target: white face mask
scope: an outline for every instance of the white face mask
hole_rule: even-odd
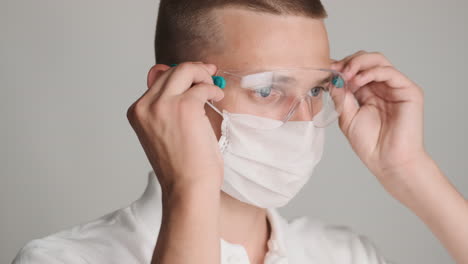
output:
[[[320,160],[322,155],[324,142],[324,128],[316,128],[312,121],[289,121],[278,127],[279,121],[246,114],[234,114],[223,111],[222,132],[219,144],[224,160],[224,181],[221,189],[231,196],[243,202],[262,208],[277,208],[285,205],[299,192],[311,176],[316,165]],[[270,126],[277,128],[269,129],[263,129]]]

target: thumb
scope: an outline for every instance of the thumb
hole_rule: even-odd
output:
[[[339,124],[340,128],[345,135],[346,137],[348,134],[349,128],[355,115],[356,115],[359,110],[359,105],[357,100],[352,92],[348,90],[345,95],[345,98],[343,106],[342,112],[339,118]]]
[[[224,97],[224,92],[217,86],[210,84],[203,83],[199,83],[191,87],[188,91],[184,93],[184,96],[188,96],[202,103],[202,105],[208,101],[212,100],[217,101],[221,101]]]

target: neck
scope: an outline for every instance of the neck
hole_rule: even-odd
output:
[[[220,224],[221,222],[221,237],[226,241],[233,244],[241,244],[246,250],[250,260],[250,263],[263,263],[265,255],[268,251],[267,243],[270,237],[271,229],[268,222],[266,209],[253,206],[239,201],[221,191]]]

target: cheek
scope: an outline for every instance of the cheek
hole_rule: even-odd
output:
[[[208,118],[210,122],[212,128],[215,134],[218,142],[221,136],[221,124],[223,119],[221,115],[214,111],[209,105],[205,104],[205,111]]]
[[[321,95],[321,96],[317,98],[319,99],[314,100],[312,106],[313,117],[314,116],[316,116],[321,110],[322,112],[323,105],[322,96],[324,95]]]

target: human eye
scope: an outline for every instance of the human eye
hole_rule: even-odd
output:
[[[272,93],[272,86],[270,85],[271,86],[267,86],[256,88],[254,88],[253,91],[255,94],[256,95],[265,98],[271,95]]]
[[[255,96],[262,98],[280,97],[282,95],[282,91],[281,88],[274,85],[266,85],[262,86],[252,87],[251,89]]]
[[[316,86],[310,90],[309,93],[310,96],[317,97],[319,96],[321,92],[326,90],[325,87],[321,86]]]
[[[252,98],[252,99],[259,103],[273,103],[277,101],[281,98],[281,94],[283,94],[277,88],[272,85],[264,85],[266,86],[262,86],[252,87],[250,90],[250,94]]]

